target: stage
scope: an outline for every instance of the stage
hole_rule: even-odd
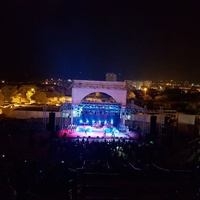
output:
[[[119,129],[112,127],[104,127],[106,126],[100,127],[96,127],[85,125],[81,125],[77,126],[73,125],[69,125],[68,127],[59,131],[59,137],[68,138],[78,138],[76,137],[83,138],[103,138],[107,139],[116,138],[132,139],[137,140],[139,137],[139,133],[136,131],[132,131],[121,129],[119,127]]]

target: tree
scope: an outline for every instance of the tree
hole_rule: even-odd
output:
[[[7,85],[3,87],[2,86],[1,91],[4,96],[4,101],[6,101],[11,102],[12,98],[12,97],[16,95],[18,91],[17,88],[17,86],[10,86]]]
[[[31,102],[32,98],[32,97],[35,93],[35,90],[33,89],[31,89],[27,91],[26,94],[27,99]]]
[[[183,99],[184,95],[182,91],[182,90],[175,88],[176,89],[166,88],[162,93],[161,95],[166,95],[168,100],[175,101],[181,101],[179,100]]]
[[[135,96],[134,92],[130,91],[129,93],[128,91],[127,98],[128,99],[135,99],[136,98],[136,94]]]
[[[151,96],[147,94],[146,96],[145,94],[144,98],[143,96],[144,100],[152,100],[152,97]]]
[[[36,103],[44,103],[44,104],[48,102],[48,99],[45,93],[43,92],[38,92],[32,96],[32,99],[35,100]]]
[[[26,96],[27,92],[28,91],[30,90],[31,92],[31,89],[35,89],[33,90],[36,91],[38,90],[36,86],[34,85],[21,85],[18,89],[18,93],[20,93],[22,99],[23,98],[27,98],[27,94]],[[31,93],[33,93],[32,91]]]
[[[0,94],[0,103],[1,105],[4,101],[4,96],[1,92]]]
[[[55,91],[51,92],[49,92],[47,93],[47,97],[60,97],[61,95],[59,92]]]

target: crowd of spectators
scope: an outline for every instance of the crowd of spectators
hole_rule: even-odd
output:
[[[18,200],[41,199],[52,199],[56,196],[65,199],[70,198],[70,194],[66,191],[74,191],[71,193],[76,193],[78,185],[77,174],[77,169],[96,172],[118,172],[127,170],[127,167],[130,167],[129,162],[133,162],[138,165],[141,164],[142,156],[142,146],[139,145],[137,141],[120,138],[116,139],[109,139],[98,138],[94,139],[90,138],[77,138],[71,139],[63,138],[59,138],[54,134],[48,134],[45,137],[39,134],[36,134],[33,129],[28,129],[28,131],[22,135],[18,134],[18,138],[12,135],[2,138],[9,143],[3,145],[9,145],[3,149],[5,150],[0,152],[0,199],[14,199]],[[18,143],[15,149],[12,145],[16,145],[13,143]],[[24,136],[26,139],[22,140]],[[14,150],[16,152],[10,152]]]
[[[81,189],[81,181],[80,174],[84,171],[99,173],[118,173],[131,175],[132,174],[147,175],[149,172],[150,164],[155,160],[155,146],[141,141],[122,138],[109,139],[99,138],[93,139],[89,137],[81,138],[77,137],[72,139],[64,138],[59,138],[54,134],[48,134],[44,135],[36,133],[34,129],[26,129],[22,135],[18,134],[18,137],[11,135],[7,139],[3,138],[2,144],[10,146],[16,142],[19,146],[14,150],[16,151],[23,147],[25,148],[18,153],[16,152],[9,152],[9,148],[7,151],[1,149],[0,156],[0,199],[13,200],[51,200],[59,197],[60,200],[65,199],[75,199]],[[11,144],[5,144],[6,141]],[[26,140],[22,140],[25,136]]]
[[[87,138],[78,138],[69,140],[65,138],[58,138],[53,141],[49,149],[51,155],[56,162],[63,162],[68,163],[70,167],[75,168],[80,167],[78,168],[84,167],[84,161],[96,161],[100,162],[107,163],[106,170],[119,170],[116,166],[123,166],[127,163],[133,162],[136,167],[142,167],[142,162],[148,162],[148,160],[153,159],[150,152],[153,151],[151,146],[140,143],[136,140],[120,138],[115,139],[111,139],[97,138],[96,139],[85,137]],[[97,170],[96,166],[93,170]]]

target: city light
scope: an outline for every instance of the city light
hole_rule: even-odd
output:
[[[144,96],[146,96],[147,88],[145,86],[144,91]]]

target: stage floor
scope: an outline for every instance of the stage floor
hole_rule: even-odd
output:
[[[116,129],[115,128],[114,133],[109,131],[104,131],[106,130],[102,127],[103,128],[94,128],[90,126],[78,126],[74,129],[68,129],[68,128],[60,130],[59,133],[59,137],[74,138],[80,137],[81,138],[85,137],[94,138],[106,138],[104,139],[117,138],[133,139],[137,140],[139,137],[139,133],[135,131],[130,131],[126,132],[120,131]]]

